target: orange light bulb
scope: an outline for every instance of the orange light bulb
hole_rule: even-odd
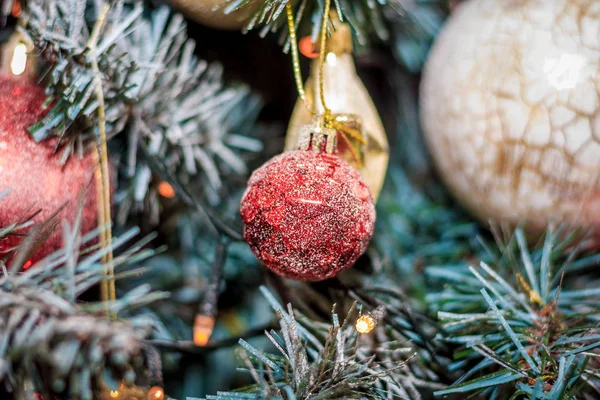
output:
[[[160,182],[157,189],[158,189],[158,193],[162,196],[166,198],[171,198],[175,197],[176,194],[172,186],[167,182],[165,181],[161,181],[163,182]]]
[[[194,326],[193,331],[193,340],[195,345],[201,347],[205,346],[208,342],[213,331],[215,324],[215,318],[209,316],[198,314],[195,318]]]
[[[22,11],[21,1],[18,1],[18,0],[13,3],[12,11],[11,9],[11,15],[16,18],[20,16]]]
[[[319,56],[319,52],[315,52],[315,47],[310,36],[307,36],[300,39],[298,46],[300,53],[304,55],[304,56],[308,58],[313,59],[317,58]]]

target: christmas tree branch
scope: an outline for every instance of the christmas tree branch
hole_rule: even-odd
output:
[[[597,278],[578,279],[583,266],[593,266],[598,256],[579,256],[583,242],[575,243],[576,235],[550,229],[547,233],[543,245],[533,251],[529,249],[524,232],[519,228],[506,245],[500,244],[501,254],[493,253],[487,257],[494,265],[481,261],[478,268],[470,266],[452,268],[430,267],[425,271],[430,279],[446,283],[442,292],[428,294],[428,302],[436,308],[444,329],[439,338],[458,347],[456,355],[457,361],[450,366],[450,370],[463,370],[464,374],[454,385],[436,394],[443,395],[471,392],[498,398],[509,398],[508,393],[538,394],[542,398],[552,399],[575,398],[575,393],[596,393],[598,365],[595,359],[600,343],[600,333],[596,325],[600,292]],[[578,269],[577,275],[572,272],[574,263]]]
[[[360,0],[335,0],[333,5],[341,20],[350,24],[354,31],[355,37],[360,44],[366,44],[371,33],[381,39],[385,40],[390,36],[383,18],[383,8],[386,2],[372,2]],[[265,36],[270,32],[282,31],[281,40],[286,39],[286,50],[289,45],[288,33],[285,29],[287,25],[284,11],[288,1],[281,2],[270,0],[261,0],[259,7],[255,6],[253,0],[226,0],[223,5],[223,13],[228,14],[243,7],[255,7],[252,12],[244,29],[248,31],[260,27],[260,35]],[[320,2],[311,0],[304,0],[293,5],[296,25],[305,19],[312,21],[312,25],[310,29],[313,44],[317,42],[318,33],[321,29],[320,26],[323,19],[323,6]]]
[[[221,235],[237,241],[243,240],[242,233],[231,227],[217,215],[199,199],[192,195],[186,187],[180,183],[178,179],[167,171],[161,163],[156,160],[150,155],[149,150],[145,144],[140,143],[139,148],[140,152],[146,156],[149,167],[165,182],[168,182],[183,203],[200,214],[206,222],[209,232],[216,236]]]
[[[132,365],[139,364],[143,356],[141,345],[142,341],[150,332],[148,321],[114,322],[105,320],[101,315],[81,312],[76,307],[50,291],[22,286],[2,294],[0,301],[0,335],[9,340],[0,353],[3,367],[0,371],[0,378],[16,398],[24,398],[23,389],[27,386],[32,386],[50,399],[52,393],[59,393],[68,390],[71,395],[81,398],[91,399],[95,391],[101,387],[107,372],[124,378],[129,370],[133,371]]]
[[[81,152],[100,135],[98,109],[100,105],[95,92],[95,81],[101,78],[105,113],[106,137],[118,141],[114,146],[127,148],[122,165],[120,190],[116,195],[119,205],[116,221],[123,224],[130,214],[144,211],[157,222],[160,197],[157,192],[158,182],[154,179],[148,158],[188,186],[193,195],[213,204],[219,202],[223,189],[223,175],[247,173],[245,161],[238,151],[256,151],[261,149],[260,142],[247,136],[260,107],[260,100],[243,85],[227,86],[222,82],[222,68],[216,64],[211,65],[194,57],[194,43],[187,38],[185,24],[181,15],[170,15],[167,7],[145,13],[142,3],[112,2],[104,23],[98,31],[98,45],[95,52],[89,51],[90,31],[98,18],[99,10],[86,4],[86,0],[68,0],[62,3],[32,0],[25,15],[25,33],[36,45],[39,57],[47,67],[45,83],[50,107],[47,117],[29,129],[37,141],[57,135],[64,162],[72,154]],[[141,144],[146,146],[147,151],[143,158],[139,156]],[[96,73],[94,66],[95,61],[101,74]],[[106,0],[97,5],[109,5]]]
[[[108,251],[94,244],[100,232],[96,230],[82,236],[79,231],[82,216],[81,207],[73,225],[63,223],[65,246],[22,271],[22,265],[32,252],[32,248],[40,228],[50,224],[40,224],[31,229],[12,260],[10,272],[3,266],[3,272],[0,276],[0,336],[3,340],[0,349],[0,381],[15,398],[22,398],[32,390],[40,392],[48,398],[57,393],[69,394],[75,398],[91,399],[107,386],[116,388],[122,380],[126,384],[135,384],[135,377],[148,373],[144,366],[148,352],[143,342],[152,330],[151,320],[136,317],[126,321],[109,321],[102,317],[106,304],[90,302],[77,304],[76,300],[81,294],[99,283],[102,278],[102,265],[99,261]],[[115,312],[143,306],[166,297],[165,293],[151,292],[148,285],[141,285],[108,306]],[[142,249],[151,237],[138,242],[115,259],[116,266],[139,262],[153,255],[155,251]],[[121,247],[138,233],[135,229],[113,239],[114,248]]]
[[[6,260],[10,259],[16,253],[14,260],[12,261],[10,271],[14,272],[19,270],[50,235],[56,229],[59,222],[57,217],[64,207],[63,206],[50,215],[47,220],[40,224],[35,225],[33,218],[41,212],[32,208],[29,209],[21,215],[15,217],[16,221],[6,226],[0,226],[0,266],[5,267]],[[24,240],[19,244],[13,247],[8,247],[4,245],[3,241],[11,236],[25,236]],[[10,195],[10,190],[8,189],[0,194],[0,202],[5,196]]]
[[[368,44],[373,36],[383,42],[391,42],[392,50],[398,59],[412,72],[418,72],[422,66],[430,45],[440,28],[448,9],[448,0],[439,0],[424,2],[409,0],[383,0],[375,2],[364,0],[334,0],[332,5],[341,21],[349,23],[352,28],[356,42],[362,46]],[[288,1],[281,2],[272,0],[225,0],[220,7],[224,14],[229,14],[245,7],[250,8],[248,20],[244,28],[245,31],[260,29],[260,35],[265,36],[269,33],[280,32],[280,40],[284,45],[285,52],[289,50],[290,40],[286,22],[287,17],[284,11]],[[317,43],[323,17],[323,3],[315,0],[303,0],[292,4],[296,29],[306,30],[311,37],[313,43]],[[301,26],[302,21],[307,23]]]
[[[26,214],[19,216],[15,216],[15,221],[9,225],[0,227],[0,245],[1,245],[3,239],[10,235],[14,235],[18,234],[31,227],[33,224],[32,218],[38,213],[33,211],[31,214]],[[10,194],[10,189],[4,189],[0,194],[0,202],[4,198]],[[2,250],[0,254],[2,256],[16,249],[8,249],[4,248],[4,246],[0,246]]]
[[[359,336],[353,326],[353,321],[356,317],[356,308],[351,308],[345,320],[340,323],[337,313],[333,311],[331,324],[322,328],[323,342],[311,333],[309,328],[296,319],[294,310],[289,306],[285,311],[266,289],[261,289],[280,318],[280,331],[272,330],[264,333],[280,354],[267,354],[257,349],[244,340],[240,340],[241,349],[238,354],[247,370],[256,381],[255,385],[241,389],[237,392],[219,393],[206,399],[227,399],[236,396],[253,395],[262,398],[270,398],[274,396],[285,399],[308,398],[320,399],[338,398],[350,395],[355,396],[367,396],[371,398],[387,398],[386,391],[400,385],[390,377],[391,372],[402,369],[405,363],[396,363],[392,368],[386,368],[374,361],[375,356],[364,356],[359,353]],[[381,382],[390,385],[386,390]]]

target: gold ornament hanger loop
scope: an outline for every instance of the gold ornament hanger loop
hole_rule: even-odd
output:
[[[325,0],[325,7],[322,20],[320,36],[319,67],[319,94],[324,111],[323,120],[325,128],[332,128],[333,115],[331,115],[331,111],[326,104],[324,90],[324,70],[325,58],[327,51],[326,44],[327,46],[327,23],[329,19],[330,9],[330,0]]]
[[[298,94],[309,112],[313,115],[315,113],[308,104],[306,98],[302,80],[301,69],[298,51],[297,38],[293,13],[291,2],[290,0],[286,4],[286,9],[288,28],[290,39],[290,44],[292,56],[293,68],[294,76]]]
[[[292,57],[295,82],[299,96],[311,114],[317,114],[317,111],[310,106],[307,102],[303,85],[299,56],[296,29],[292,6],[290,0],[286,4],[286,10]],[[319,68],[319,81],[320,79],[319,93],[320,99],[324,109],[323,118],[323,123],[325,127],[329,128],[333,127],[333,117],[330,109],[326,106],[323,81],[323,73],[326,53],[327,35],[327,23],[329,19],[330,9],[330,0],[326,0],[321,24],[320,37]]]

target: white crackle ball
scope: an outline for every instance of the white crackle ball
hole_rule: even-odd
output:
[[[600,227],[600,0],[471,0],[463,3],[456,9],[434,45],[424,72],[421,88],[421,114],[425,135],[433,158],[444,180],[460,202],[482,220],[514,224],[525,222],[530,231],[542,232],[551,219],[579,228]]]

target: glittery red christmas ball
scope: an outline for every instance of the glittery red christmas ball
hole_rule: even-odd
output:
[[[370,192],[358,173],[340,157],[322,152],[304,151],[299,150],[284,153],[273,158],[253,173],[241,203],[241,214],[244,224],[244,235],[256,257],[268,268],[278,274],[289,278],[308,281],[318,281],[333,277],[341,270],[349,268],[366,249],[374,230],[375,210]]]
[[[18,221],[36,211],[41,211],[32,219],[36,223],[44,222],[63,205],[67,204],[57,218],[72,222],[77,214],[78,200],[81,190],[87,188],[83,214],[82,231],[87,232],[96,226],[96,199],[94,185],[90,185],[96,164],[90,154],[81,158],[73,155],[65,164],[61,164],[59,155],[56,151],[56,141],[50,139],[37,144],[27,131],[28,127],[42,118],[45,114],[42,104],[45,99],[44,90],[23,80],[10,77],[0,77],[0,192],[10,188],[9,194],[0,201],[0,229]],[[37,261],[62,246],[62,232],[59,226],[34,254],[29,263]],[[23,235],[0,239],[0,256],[21,242]]]

